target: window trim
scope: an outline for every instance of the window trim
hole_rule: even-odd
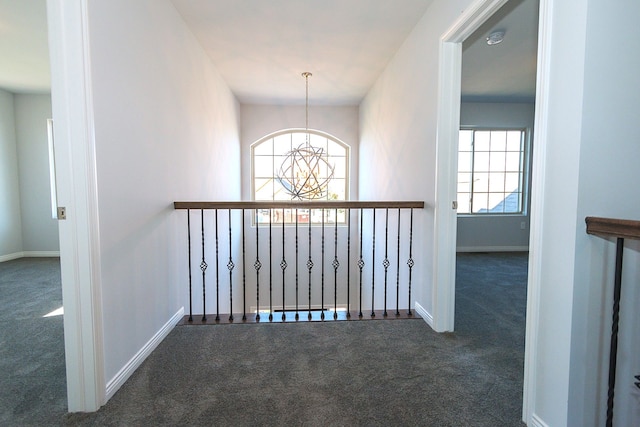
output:
[[[250,145],[250,195],[252,201],[256,201],[255,176],[255,157],[254,153],[256,148],[261,144],[269,140],[277,137],[283,135],[295,133],[303,134],[307,133],[325,138],[339,145],[345,149],[345,163],[344,168],[345,172],[344,181],[344,187],[345,201],[350,200],[351,172],[351,146],[345,142],[333,135],[316,129],[294,128],[289,128],[273,132],[262,137],[257,140]],[[254,211],[251,222],[254,227],[256,216]],[[343,221],[338,221],[338,226],[344,226],[347,220]],[[321,224],[321,222],[310,222],[313,227]],[[285,222],[285,226],[295,225],[295,222]],[[325,225],[334,223],[327,222]],[[307,225],[309,223],[299,223]],[[311,217],[310,211],[308,216]],[[279,222],[276,224],[283,224]]]
[[[521,206],[521,210],[518,212],[475,212],[456,213],[458,217],[480,217],[484,218],[493,217],[524,217],[528,216],[530,192],[529,185],[530,182],[531,130],[528,126],[460,126],[458,132],[458,136],[461,131],[518,131],[523,132],[522,151],[522,155]],[[457,188],[459,169],[459,164],[456,171],[456,201],[459,193]],[[458,143],[458,147],[456,155],[459,156],[460,148]],[[471,185],[470,194],[473,194],[473,182]]]

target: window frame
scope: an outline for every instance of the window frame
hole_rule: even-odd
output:
[[[318,136],[339,145],[345,151],[344,160],[344,177],[340,176],[335,179],[344,180],[344,199],[335,199],[338,200],[350,200],[350,183],[351,185],[350,166],[351,146],[338,138],[326,132],[314,129],[294,128],[280,130],[264,136],[259,139],[250,145],[250,192],[252,201],[256,201],[256,172],[255,150],[262,144],[268,141],[283,135],[294,134],[307,134]],[[308,211],[306,216],[310,219],[318,215]],[[311,226],[320,225],[322,221],[311,221]],[[285,225],[295,225],[296,221],[285,221]],[[252,217],[252,224],[255,225],[256,217],[255,211]],[[313,199],[316,201],[333,200],[328,198],[328,193],[327,198],[317,199]],[[338,225],[344,225],[347,219],[338,221]],[[271,157],[279,156],[272,151]],[[325,224],[335,224],[332,220],[331,222],[325,222]],[[308,224],[308,222],[301,222],[298,224]],[[285,214],[286,218],[292,215]],[[260,221],[260,224],[269,223]],[[277,201],[278,199],[272,198],[271,200]],[[313,211],[319,211],[320,209],[313,209]],[[275,223],[282,224],[282,222],[273,222]],[[275,175],[275,170],[271,173]],[[270,179],[275,179],[274,175]],[[331,214],[327,215],[324,217],[331,216]],[[300,202],[304,203],[304,199]]]
[[[503,131],[516,131],[521,132],[521,158],[520,160],[521,168],[518,172],[521,174],[520,183],[520,211],[516,212],[473,212],[473,201],[474,189],[473,182],[475,154],[475,143],[472,147],[472,154],[471,173],[472,180],[469,193],[470,197],[469,208],[469,212],[457,212],[457,216],[462,217],[521,216],[528,216],[530,169],[530,129],[525,126],[460,126],[459,131],[459,138],[462,131],[482,132]],[[456,198],[458,209],[460,206],[459,178],[460,172],[460,163],[458,164],[456,172]],[[459,143],[457,153],[459,163],[460,149]],[[482,194],[491,194],[491,191],[483,191]],[[475,134],[472,141],[475,141]],[[505,149],[505,153],[510,152]],[[490,149],[487,153],[491,153]]]

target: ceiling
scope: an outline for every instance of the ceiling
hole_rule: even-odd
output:
[[[171,0],[174,5],[241,103],[274,104],[299,104],[304,102],[304,79],[300,76],[304,70],[314,74],[309,81],[310,101],[316,105],[357,105],[434,0],[402,0],[402,7],[398,7],[398,0]],[[489,97],[527,99],[533,97],[535,89],[535,58],[538,0],[511,0],[463,44],[463,97],[485,100]],[[0,0],[0,87],[15,93],[41,93],[50,91],[46,22],[46,0]],[[494,28],[506,29],[505,42],[492,47],[486,45],[483,38]]]

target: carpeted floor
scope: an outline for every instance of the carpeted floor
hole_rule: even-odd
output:
[[[452,334],[436,334],[421,320],[378,321],[176,327],[110,401],[95,414],[66,414],[57,402],[64,401],[64,388],[47,409],[42,393],[34,390],[24,395],[25,410],[47,413],[29,418],[15,406],[0,419],[2,425],[137,426],[156,425],[325,425],[521,426],[527,254],[459,254],[458,261],[456,332]],[[3,408],[13,397],[2,394]],[[35,405],[28,396],[44,402],[43,406]],[[4,271],[0,263],[0,282],[4,281]],[[60,354],[60,364],[64,377],[64,359]],[[3,338],[3,352],[10,352]],[[59,347],[62,340],[60,323]]]
[[[0,426],[38,426],[59,425],[67,409],[63,327],[63,316],[42,317],[62,306],[59,258],[23,258],[0,263],[0,373]]]

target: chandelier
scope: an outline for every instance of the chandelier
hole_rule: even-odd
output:
[[[329,163],[327,152],[321,147],[315,147],[311,145],[308,123],[308,78],[312,76],[309,71],[302,73],[306,83],[305,124],[306,137],[304,143],[286,153],[284,160],[275,174],[277,180],[282,186],[286,193],[290,195],[292,199],[303,200],[310,200],[327,198],[328,185],[334,174],[334,166]]]

